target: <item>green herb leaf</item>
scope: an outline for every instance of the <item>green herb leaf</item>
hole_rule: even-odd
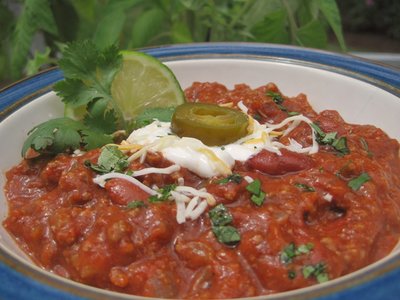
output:
[[[226,245],[230,246],[234,246],[238,244],[240,242],[241,238],[239,233],[237,229],[232,226],[214,226],[213,225],[212,230],[218,241]]]
[[[261,183],[259,179],[257,179],[253,181],[246,186],[246,190],[253,194],[258,195],[260,194],[261,190]]]
[[[171,122],[173,114],[175,110],[175,107],[170,107],[168,108],[148,108],[141,112],[135,119],[133,125],[134,128],[138,128],[146,126],[150,124],[156,119],[162,122]]]
[[[308,265],[304,267],[303,266],[302,272],[304,277],[307,278],[311,277],[315,277],[318,282],[320,283],[325,282],[329,280],[329,277],[327,272],[325,263],[321,262],[314,265]]]
[[[344,155],[350,153],[350,151],[347,146],[347,138],[345,137],[340,137],[339,139],[335,139],[332,143],[332,147],[339,152]]]
[[[305,254],[308,254],[313,248],[314,250],[314,246],[312,243],[302,244],[296,247],[295,243],[291,242],[289,245],[284,248],[280,255],[280,259],[282,263],[287,264],[292,262],[295,257]]]
[[[252,194],[251,199],[252,202],[258,206],[261,206],[264,202],[266,194],[261,188],[261,183],[259,179],[257,179],[253,181],[246,186],[246,190],[250,192]]]
[[[359,190],[362,185],[367,182],[371,180],[371,178],[368,173],[363,172],[359,177],[353,179],[348,182],[348,186],[354,191],[355,191]]]
[[[232,216],[228,210],[223,204],[219,204],[209,211],[209,216],[213,226],[220,226],[227,225],[231,223],[233,219]]]
[[[137,201],[132,201],[127,204],[126,207],[127,209],[131,209],[144,207],[146,206],[144,202],[139,200],[135,200]]]
[[[286,264],[291,263],[294,257],[296,256],[295,251],[295,245],[294,243],[290,243],[289,245],[284,248],[280,255],[280,259],[282,263]]]
[[[106,100],[109,109],[113,109],[120,124],[124,124],[122,113],[112,99],[111,94],[111,87],[112,81],[122,65],[122,57],[116,46],[111,46],[100,52],[92,41],[87,40],[82,42],[75,42],[67,45],[63,52],[63,57],[59,62],[60,68],[64,71],[65,80],[58,82],[54,85],[54,89],[58,95],[62,98],[62,101],[71,107],[76,108],[88,105],[92,101],[101,98]]]
[[[229,182],[234,182],[232,183],[240,184],[242,181],[243,177],[239,174],[238,174],[235,173],[228,176],[227,177],[217,181],[218,184],[225,184]]]
[[[261,206],[264,202],[266,194],[266,193],[262,191],[257,195],[253,194],[251,197],[251,201],[258,206]]]
[[[117,146],[113,145],[106,145],[102,150],[100,155],[98,159],[98,164],[93,164],[89,162],[84,163],[95,171],[100,173],[119,172],[123,172],[129,165],[127,156],[119,150]]]
[[[315,190],[314,188],[305,184],[299,183],[295,183],[294,185],[299,188],[303,190],[305,192],[314,192]]]
[[[26,157],[27,151],[31,148],[41,154],[56,154],[61,152],[72,151],[82,147],[87,150],[94,149],[100,144],[104,145],[112,142],[112,137],[108,135],[100,134],[91,130],[81,123],[68,118],[56,118],[58,119],[53,119],[35,126],[28,134],[29,135],[22,148],[22,156]]]
[[[281,94],[276,92],[270,91],[268,91],[267,94],[267,96],[271,97],[273,101],[277,104],[282,104],[284,100]]]
[[[368,157],[373,157],[373,154],[369,149],[368,143],[366,141],[362,136],[360,139],[360,142],[363,149],[367,152]]]
[[[288,273],[288,278],[291,279],[292,279],[296,278],[296,272],[292,270],[289,270]]]
[[[159,189],[159,191],[160,195],[153,195],[149,197],[149,200],[151,203],[162,202],[166,201],[171,195],[171,191],[176,190],[174,189],[178,186],[175,184],[169,184]]]
[[[328,145],[332,146],[335,150],[339,152],[340,154],[345,155],[350,153],[350,151],[347,146],[347,138],[345,137],[336,138],[337,133],[335,132],[326,133],[316,124],[311,122],[310,126],[315,130],[316,140],[319,144],[324,145]]]

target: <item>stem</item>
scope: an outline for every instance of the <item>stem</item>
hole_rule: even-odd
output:
[[[292,11],[290,6],[287,1],[288,0],[281,0],[282,3],[286,10],[288,15],[290,31],[291,39],[292,44],[295,44],[296,41],[298,41],[296,33],[297,29],[297,25]]]

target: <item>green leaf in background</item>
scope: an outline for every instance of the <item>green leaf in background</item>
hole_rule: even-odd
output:
[[[190,32],[188,27],[187,26],[184,22],[175,22],[172,27],[171,34],[171,38],[173,43],[188,43],[193,42],[193,40]]]
[[[56,60],[50,56],[51,49],[47,46],[44,52],[35,51],[33,59],[29,60],[26,67],[26,71],[27,75],[32,75],[38,72],[39,71],[41,66],[52,63],[56,63]]]
[[[145,11],[136,18],[132,26],[131,35],[131,39],[129,44],[129,48],[137,48],[150,43],[155,40],[157,35],[161,35],[165,28],[164,29],[167,19],[167,17],[164,11],[157,7],[149,10]]]
[[[54,35],[57,35],[57,29],[52,12],[50,8],[49,0],[26,0],[24,3],[23,9],[17,21],[13,37],[12,48],[11,67],[12,77],[17,78],[19,77],[27,61],[33,38],[33,37],[37,30],[41,29]]]
[[[327,36],[323,26],[319,20],[314,20],[299,28],[296,33],[298,42],[301,46],[317,48],[326,48],[327,44]]]
[[[335,34],[340,46],[342,50],[346,51],[346,47],[343,35],[341,22],[341,18],[339,10],[335,0],[315,0],[319,8],[325,17],[328,23],[332,29]]]
[[[255,38],[255,39],[263,42],[278,43],[286,44],[290,42],[290,36],[288,30],[287,15],[285,10],[280,9],[269,14],[265,18],[262,22],[257,24],[251,31]]]
[[[95,32],[93,38],[94,43],[101,49],[103,49],[108,46],[116,43],[119,39],[126,19],[125,12],[120,9],[115,10],[111,10],[105,14],[99,22]]]

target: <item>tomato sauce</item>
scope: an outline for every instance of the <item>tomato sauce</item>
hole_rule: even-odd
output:
[[[228,208],[233,217],[232,225],[239,231],[242,240],[235,247],[219,243],[212,231],[209,215],[205,213],[196,220],[178,224],[176,220],[176,204],[171,201],[150,204],[147,193],[122,179],[111,179],[103,188],[92,182],[97,174],[84,164],[88,160],[96,163],[100,150],[90,151],[81,156],[61,154],[53,158],[40,158],[25,160],[7,172],[5,191],[8,200],[9,214],[3,225],[36,264],[53,273],[82,283],[109,290],[138,295],[167,298],[228,298],[264,295],[301,288],[339,277],[359,269],[384,257],[395,247],[400,235],[400,172],[399,143],[374,126],[347,124],[336,111],[314,112],[303,93],[293,98],[285,97],[280,107],[267,92],[281,93],[273,83],[254,89],[244,84],[236,85],[232,91],[217,83],[195,83],[184,92],[188,100],[236,106],[239,101],[249,108],[249,114],[261,122],[277,123],[288,117],[288,112],[299,112],[314,121],[324,132],[337,132],[338,136],[345,136],[350,153],[342,155],[327,145],[322,145],[316,154],[309,155],[282,150],[282,156],[263,150],[243,163],[236,162],[233,173],[260,180],[262,189],[266,194],[264,203],[259,206],[250,201],[251,193],[246,189],[247,181],[219,183],[218,178],[203,179],[183,168],[169,175],[153,174],[139,177],[140,181],[149,186],[176,183],[179,177],[185,178],[185,184],[197,188],[204,188]],[[135,170],[147,167],[165,167],[172,164],[157,153],[148,153],[145,161],[133,161],[128,168]],[[311,144],[310,127],[301,124],[280,140],[283,144],[290,137],[307,147]],[[354,189],[348,184],[361,174],[368,174],[369,180]],[[142,200],[145,206],[130,209],[127,205],[132,200]]]

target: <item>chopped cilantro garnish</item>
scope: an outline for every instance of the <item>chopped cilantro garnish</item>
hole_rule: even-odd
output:
[[[325,263],[321,262],[314,265],[308,265],[304,267],[303,267],[302,271],[303,275],[305,278],[314,277],[320,283],[325,282],[329,280],[329,276],[328,276]]]
[[[362,137],[361,136],[360,141],[361,145],[363,149],[367,152],[368,157],[372,157],[373,155],[373,153],[369,150],[369,146],[365,139]]]
[[[289,270],[288,273],[288,278],[290,279],[294,279],[296,276],[296,272],[292,270]]]
[[[233,182],[238,184],[242,182],[243,177],[239,174],[234,173],[222,179],[217,181],[218,184],[225,184],[229,182]]]
[[[284,100],[281,94],[276,92],[270,91],[268,91],[267,94],[267,96],[271,97],[273,101],[277,104],[282,104]]]
[[[298,115],[299,114],[298,112],[290,111],[283,105],[282,104],[284,100],[281,94],[276,92],[268,91],[267,94],[267,96],[271,97],[274,102],[278,107],[281,111],[288,112],[286,113],[290,116]]]
[[[219,204],[209,211],[209,216],[212,223],[215,226],[227,225],[231,223],[233,219],[232,220],[232,215],[230,214],[228,210],[223,204]]]
[[[295,245],[294,243],[290,243],[289,245],[285,247],[281,253],[280,258],[281,262],[285,264],[292,262],[293,258],[296,256],[295,251]]]
[[[171,195],[171,191],[172,191],[178,186],[175,184],[168,184],[170,185],[166,185],[159,190],[160,195],[153,195],[149,197],[149,201],[152,203],[159,202],[163,202],[167,200]]]
[[[146,206],[144,202],[143,201],[135,200],[137,201],[132,201],[127,204],[126,208],[129,209],[139,208],[144,207]]]
[[[236,228],[232,226],[226,225],[223,226],[214,226],[213,225],[212,230],[218,241],[224,244],[229,246],[233,246],[237,245],[240,241],[240,235]]]
[[[349,154],[350,152],[347,146],[347,139],[348,138],[344,137],[337,138],[337,132],[332,132],[326,133],[316,124],[311,122],[310,126],[315,130],[315,137],[317,142],[322,145],[329,145],[333,147],[338,152],[343,155]]]
[[[342,154],[345,155],[350,153],[350,151],[347,146],[347,138],[345,137],[340,137],[339,139],[335,139],[332,144],[331,144],[333,148]]]
[[[356,191],[365,183],[371,180],[371,178],[368,173],[363,172],[359,177],[353,179],[348,182],[348,186],[354,191]]]
[[[250,192],[252,194],[251,199],[252,202],[258,206],[261,206],[264,202],[266,194],[261,188],[261,183],[259,179],[257,179],[253,181],[246,186],[246,190]]]
[[[212,225],[212,230],[218,241],[229,246],[233,246],[237,245],[240,241],[240,235],[236,228],[230,225],[233,220],[232,216],[228,210],[223,204],[219,204],[208,212]]]
[[[314,192],[315,190],[314,188],[305,184],[299,183],[295,183],[294,185],[298,188],[302,189],[305,192]]]
[[[287,246],[284,248],[280,255],[280,259],[282,263],[287,264],[292,262],[294,258],[300,255],[309,253],[314,247],[313,243],[302,244],[296,247],[295,243],[292,242]]]
[[[260,192],[258,195],[253,194],[251,197],[251,201],[258,206],[261,206],[264,202],[266,194],[265,192],[261,191]]]
[[[99,173],[119,172],[123,172],[127,168],[129,164],[126,155],[119,150],[117,146],[113,145],[106,145],[102,150],[100,155],[98,159],[98,163],[94,164],[89,161],[86,161],[85,164],[86,165],[95,171]]]

